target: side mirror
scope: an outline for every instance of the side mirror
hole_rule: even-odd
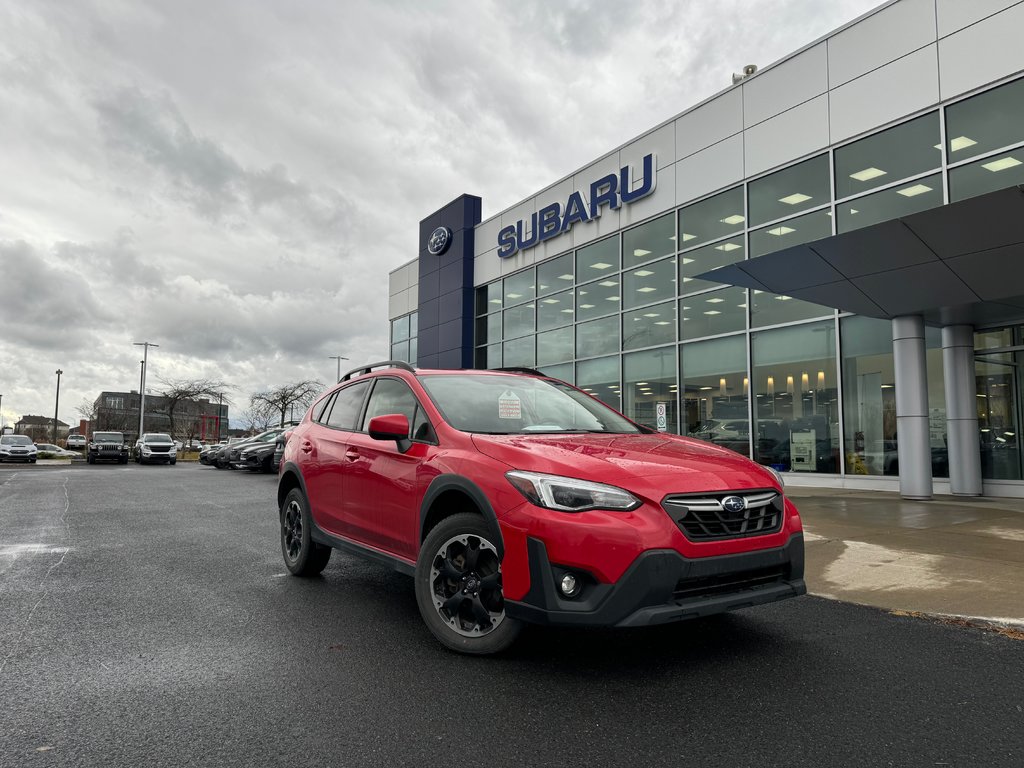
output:
[[[408,419],[404,414],[387,414],[374,417],[370,419],[367,430],[371,438],[377,440],[397,440],[399,451],[403,453],[410,447],[409,433],[410,427]]]

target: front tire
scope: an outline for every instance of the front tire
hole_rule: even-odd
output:
[[[415,594],[421,615],[433,635],[447,648],[462,653],[476,655],[494,654],[506,649],[515,641],[522,629],[522,622],[505,615],[501,575],[501,564],[491,531],[481,516],[469,513],[460,513],[444,519],[430,531],[421,548],[415,572]]]
[[[312,521],[307,500],[301,489],[293,488],[286,496],[281,506],[280,513],[281,545],[285,564],[292,575],[303,577],[319,575],[326,566],[331,556],[332,548],[317,543],[312,540]]]

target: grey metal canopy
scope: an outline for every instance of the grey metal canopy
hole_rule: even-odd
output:
[[[1024,185],[1012,187],[722,267],[695,276],[700,279],[781,294],[863,315],[887,319],[907,315],[922,315],[929,325],[986,324],[1024,318]]]

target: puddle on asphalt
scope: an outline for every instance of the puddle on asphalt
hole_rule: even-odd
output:
[[[840,591],[894,591],[911,589],[928,590],[941,590],[955,582],[944,575],[943,556],[901,551],[863,542],[846,541],[844,550],[825,571],[824,578]]]

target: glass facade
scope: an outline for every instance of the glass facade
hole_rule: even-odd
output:
[[[711,269],[1024,182],[1024,78],[922,114],[652,218],[476,289],[476,366],[531,365],[571,382],[642,424],[716,443],[787,472],[892,476],[899,474],[891,322],[859,317],[783,295],[728,286],[695,277]],[[1024,325],[977,331],[976,367],[984,478],[1024,480],[1024,463],[1015,441],[1024,409],[1024,383],[1016,373],[1024,363]],[[933,477],[949,477],[940,330],[927,329],[926,354]]]
[[[418,312],[414,312],[391,321],[390,342],[390,360],[400,360],[416,365],[418,346]]]

